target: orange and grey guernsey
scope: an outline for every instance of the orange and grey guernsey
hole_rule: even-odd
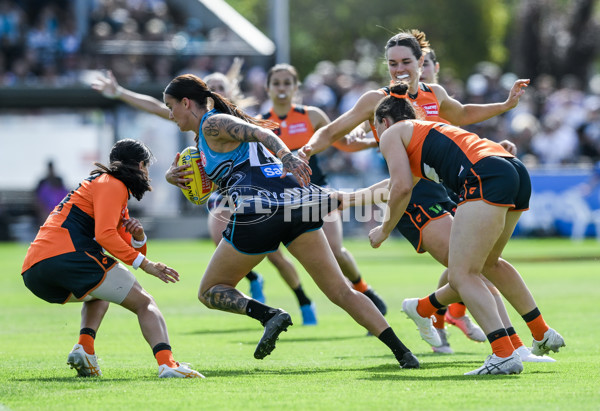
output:
[[[439,114],[440,109],[438,100],[433,91],[427,84],[420,82],[417,93],[416,95],[408,94],[409,99],[413,101],[413,105],[420,107],[421,111],[418,115],[421,114],[425,116],[423,120],[439,122],[450,124],[450,122],[440,117]]]
[[[107,174],[98,174],[85,179],[76,190],[70,192],[60,204],[56,206],[40,229],[36,237],[29,247],[22,269],[22,273],[40,261],[59,255],[74,252],[97,251],[103,248],[115,257],[127,264],[132,265],[137,261],[136,269],[146,252],[146,244],[135,250],[131,244],[131,234],[126,232],[122,224],[122,218],[129,218],[127,203],[129,195],[127,187],[120,180]]]
[[[451,189],[458,193],[466,172],[471,169],[472,165],[484,158],[492,156],[507,157],[514,157],[499,144],[486,139],[482,139],[475,134],[449,124],[417,120],[403,120],[413,123],[413,132],[411,140],[406,150],[408,155],[411,169],[413,174],[418,177],[434,181],[438,183],[442,182]]]
[[[290,109],[284,117],[280,117],[275,113],[273,109],[266,113],[261,115],[261,119],[267,119],[279,124],[279,129],[272,130],[278,135],[290,150],[294,151],[299,149],[309,141],[315,131],[308,114],[304,106],[293,104]],[[327,180],[324,172],[321,170],[317,156],[311,156],[309,160],[309,165],[312,169],[311,182],[317,185],[323,186],[327,185]]]
[[[450,122],[444,119],[439,116],[440,107],[436,96],[432,89],[425,83],[420,82],[416,96],[412,94],[407,94],[408,98],[415,107],[417,117],[424,116],[422,120],[446,123],[446,124],[450,124]],[[370,121],[370,127],[377,142],[379,142],[379,137],[373,123]],[[386,96],[390,95],[390,87],[385,87],[378,90]]]
[[[298,150],[308,142],[314,133],[314,128],[311,122],[308,114],[304,107],[300,105],[293,105],[284,118],[279,118],[272,108],[268,113],[262,115],[262,119],[267,119],[275,122],[279,124],[279,129],[274,132],[280,137],[290,150]]]
[[[434,92],[427,84],[420,82],[418,89],[417,94],[407,94],[409,99],[415,107],[418,116],[421,115],[425,116],[424,120],[441,122],[449,124],[448,121],[439,117],[440,106]],[[450,200],[448,193],[442,185],[432,183],[426,180],[420,180],[413,188],[412,194],[410,202],[415,206],[424,204],[444,202]],[[386,96],[390,94],[390,87],[385,87],[378,90]],[[372,122],[371,127],[375,138],[379,143],[379,137]]]

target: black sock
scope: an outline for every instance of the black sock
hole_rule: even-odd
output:
[[[246,278],[250,281],[254,281],[258,279],[258,274],[256,272],[252,271],[250,271],[247,275],[246,273]]]
[[[491,343],[496,340],[503,337],[508,337],[508,333],[507,333],[506,329],[502,328],[497,330],[496,330],[488,334],[487,333],[487,338],[490,343]]]
[[[524,315],[522,315],[523,320],[527,323],[532,321],[542,314],[541,313],[537,307],[528,313]]]
[[[247,304],[246,313],[249,317],[256,319],[264,325],[268,320],[274,316],[277,311],[277,309],[270,307],[255,300],[249,300]]]
[[[434,307],[438,309],[442,309],[446,307],[438,301],[435,295],[435,293],[433,293],[429,295],[429,300]]]
[[[157,353],[163,350],[167,350],[172,351],[172,349],[170,345],[166,343],[158,343],[152,348],[154,356],[156,356]]]
[[[447,307],[443,307],[445,308],[438,309],[436,312],[436,314],[441,315],[439,316],[444,316],[447,311]]]
[[[359,275],[357,280],[353,281],[351,281],[352,284],[356,284],[360,283],[360,282],[362,279],[363,278]]]
[[[401,341],[396,335],[391,327],[387,327],[378,337],[384,344],[390,348],[393,353],[398,361],[401,361],[404,354],[410,351]]]
[[[506,327],[507,334],[509,337],[516,334],[516,332],[514,328],[515,327],[508,327],[507,329]]]
[[[90,335],[94,340],[96,336],[96,331],[90,328],[82,328],[80,331],[80,335],[85,334]]]
[[[298,302],[300,306],[307,305],[311,304],[311,300],[307,297],[301,285],[300,285],[295,289],[293,289],[294,292],[297,298]]]

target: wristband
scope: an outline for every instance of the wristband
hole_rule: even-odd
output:
[[[144,232],[144,236],[143,240],[137,241],[132,235],[131,240],[131,245],[135,248],[141,248],[145,243],[146,245],[147,237],[145,233]]]
[[[132,264],[132,266],[134,269],[138,269],[144,260],[145,258],[145,256],[140,252],[136,258],[134,260]]]

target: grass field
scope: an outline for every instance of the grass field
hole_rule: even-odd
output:
[[[26,245],[0,243],[0,410],[185,410],[196,409],[243,410],[284,409],[389,410],[393,409],[430,410],[510,409],[529,410],[573,409],[600,410],[600,317],[597,310],[600,297],[600,243],[593,241],[575,243],[565,240],[512,240],[504,255],[522,272],[546,320],[564,336],[567,346],[554,356],[558,361],[552,364],[526,363],[524,372],[519,376],[464,377],[463,373],[480,366],[490,351],[489,345],[469,342],[457,328],[450,328],[450,342],[457,354],[449,356],[435,355],[400,309],[403,298],[424,296],[433,290],[442,268],[427,255],[417,255],[405,240],[390,240],[374,251],[365,239],[347,242],[365,277],[389,305],[388,321],[421,361],[421,370],[400,370],[389,350],[325,298],[305,272],[301,271],[305,289],[317,306],[319,326],[303,328],[295,297],[266,261],[257,268],[264,276],[268,304],[288,309],[296,324],[282,335],[273,354],[261,361],[253,359],[254,348],[263,331],[259,323],[247,317],[208,310],[196,300],[198,283],[214,247],[205,241],[157,241],[149,243],[149,256],[176,267],[182,276],[180,283],[167,285],[137,270],[140,283],[153,294],[167,320],[175,358],[190,363],[207,377],[203,380],[158,380],[156,363],[140,332],[135,316],[118,306],[111,306],[95,341],[104,377],[97,379],[80,379],[66,364],[66,357],[78,337],[81,304],[51,305],[36,298],[24,286],[19,274]],[[517,332],[528,345],[532,339],[524,322],[509,308]],[[239,288],[246,293],[249,285],[244,279]]]

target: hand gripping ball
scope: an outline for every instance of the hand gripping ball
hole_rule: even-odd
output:
[[[182,190],[183,193],[188,200],[193,203],[199,205],[206,203],[212,193],[217,187],[209,178],[203,166],[200,152],[198,151],[196,147],[190,146],[183,150],[180,155],[178,162],[178,166],[185,165],[190,165],[194,173],[194,174],[185,177],[193,179],[186,184],[187,188]]]

